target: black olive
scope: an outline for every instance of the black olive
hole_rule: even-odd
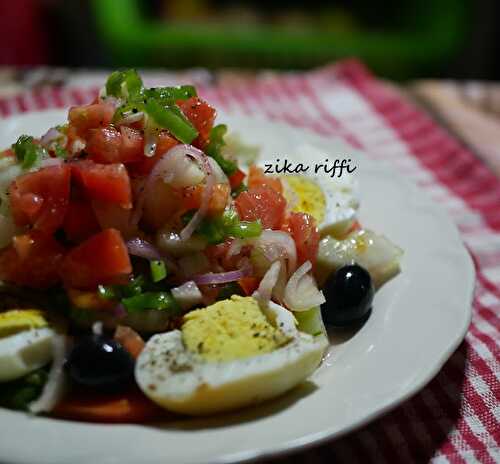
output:
[[[369,317],[374,294],[374,289],[369,271],[356,264],[344,266],[329,276],[323,288],[326,301],[321,307],[323,319],[326,324],[338,327],[346,327],[364,322]]]
[[[73,348],[69,355],[65,366],[69,376],[72,381],[77,384],[86,387],[109,391],[116,390],[124,387],[133,380],[134,365],[134,361],[130,354],[124,349],[120,343],[110,338],[100,335],[94,335],[82,337]]]

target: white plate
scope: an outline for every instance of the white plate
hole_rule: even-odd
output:
[[[62,421],[0,410],[0,461],[6,463],[28,463],[73,464],[97,462],[122,464],[224,462],[249,459],[292,450],[343,434],[371,420],[399,404],[423,387],[435,375],[463,338],[470,321],[474,278],[473,264],[452,222],[420,191],[389,169],[354,156],[353,150],[340,142],[287,126],[233,115],[223,118],[250,143],[260,143],[264,148],[264,156],[284,156],[295,151],[300,144],[309,143],[333,157],[348,155],[357,161],[361,192],[361,220],[366,226],[386,235],[405,250],[401,274],[377,293],[372,316],[360,331],[343,343],[337,339],[327,359],[309,382],[283,398],[260,407],[234,414],[199,420],[181,420],[161,426],[97,425]],[[0,129],[0,146],[9,145],[21,133],[40,134],[48,127],[65,120],[65,112],[50,111],[3,120]]]

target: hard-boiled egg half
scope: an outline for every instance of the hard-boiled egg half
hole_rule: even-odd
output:
[[[316,337],[297,331],[294,315],[284,308],[272,302],[262,310],[255,298],[235,296],[230,299],[218,302],[208,307],[190,312],[185,317],[181,329],[153,336],[147,343],[136,362],[135,375],[137,383],[145,394],[156,403],[171,411],[192,415],[202,415],[231,410],[260,402],[277,396],[291,389],[309,376],[319,364],[328,341],[322,334]]]
[[[359,203],[358,184],[356,178],[356,172],[349,173],[346,169],[347,164],[352,170],[355,166],[354,160],[345,159],[344,168],[340,171],[342,161],[339,157],[334,173],[335,158],[330,157],[325,153],[309,145],[298,146],[296,153],[287,154],[287,159],[292,165],[292,169],[302,164],[302,168],[307,168],[307,172],[292,174],[280,175],[284,188],[284,195],[291,210],[295,212],[306,212],[316,219],[321,236],[331,235],[339,237],[345,234],[355,221]],[[264,169],[266,164],[274,164],[275,168],[272,172],[278,172],[283,166],[285,156],[279,162],[270,160],[259,163]]]
[[[7,382],[22,377],[35,370],[47,364],[52,359],[52,339],[55,331],[48,327],[48,323],[41,311],[28,309],[16,309],[0,313],[0,382]]]

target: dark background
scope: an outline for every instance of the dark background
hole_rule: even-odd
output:
[[[0,65],[45,65],[110,68],[130,66],[180,68],[196,66],[255,69],[267,68],[300,69],[317,66],[345,57],[359,57],[382,76],[398,80],[422,77],[500,79],[500,29],[496,26],[500,15],[500,3],[493,0],[468,1],[460,0],[412,0],[406,1],[384,0],[301,1],[147,0],[0,0],[0,24],[3,36],[0,46]]]

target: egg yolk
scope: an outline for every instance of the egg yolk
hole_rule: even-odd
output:
[[[13,309],[0,313],[0,337],[10,336],[25,330],[34,329],[45,327],[48,325],[47,320],[46,320],[42,311],[34,309]]]
[[[292,175],[288,176],[283,176],[282,179],[285,186],[284,194],[288,204],[293,205],[292,212],[300,212],[307,213],[314,217],[319,225],[322,223],[325,217],[326,205],[326,199],[322,190],[318,184],[312,180],[306,177],[297,175]]]
[[[261,310],[256,300],[251,297],[244,297],[233,295],[230,299],[217,302],[205,308],[192,311],[184,316],[184,322],[181,329],[183,341],[188,350],[199,354],[203,359],[214,362],[241,359],[270,352],[287,343],[290,339],[285,334],[271,324]]]

